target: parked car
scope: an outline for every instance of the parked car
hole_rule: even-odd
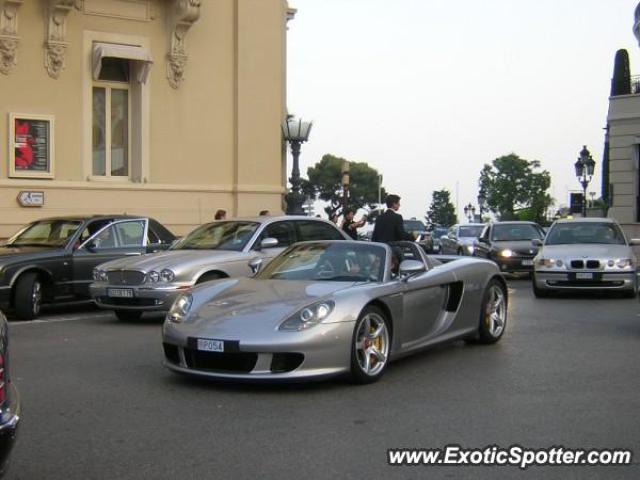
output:
[[[438,226],[433,228],[432,232],[431,230],[432,243],[433,241],[432,250],[433,253],[440,253],[441,249],[441,238],[446,235],[447,235],[448,231],[447,227]]]
[[[163,328],[163,343],[166,366],[174,372],[211,378],[272,381],[317,378],[347,374],[357,383],[368,383],[380,379],[390,361],[430,346],[458,338],[493,344],[501,338],[507,325],[507,289],[504,279],[494,263],[472,258],[461,258],[444,263],[428,256],[414,242],[396,242],[393,249],[388,245],[376,242],[325,241],[299,243],[284,251],[254,278],[230,279],[207,283],[179,296],[167,316]]]
[[[97,265],[116,258],[158,251],[169,247],[175,237],[171,232],[154,219],[144,217],[120,215],[102,216],[89,216],[58,217],[39,220],[24,226],[0,248],[0,308],[12,308],[19,319],[33,319],[39,315],[42,304],[79,299],[88,299],[93,268]]]
[[[540,250],[534,260],[533,291],[537,297],[547,296],[551,291],[591,291],[596,290],[619,291],[630,297],[636,296],[638,289],[637,269],[638,263],[631,246],[640,244],[640,239],[627,240],[617,222],[609,218],[582,218],[574,220],[558,220],[552,226],[544,241],[535,241]]]
[[[425,224],[421,221],[414,218],[410,219],[404,219],[404,230],[409,233],[413,234],[415,238],[415,242],[419,244],[423,248],[425,252],[432,252],[433,248],[433,243],[431,233],[427,231]]]
[[[534,222],[520,221],[497,222],[486,225],[475,244],[473,255],[479,257],[490,259],[497,263],[502,272],[531,272],[533,268],[533,259],[538,251],[538,247],[532,244],[532,240],[542,240],[545,236],[544,232],[540,226]]]
[[[471,223],[469,224],[457,224],[451,227],[445,236],[441,237],[440,242],[440,253],[444,255],[448,254],[459,255],[473,255],[475,244],[486,224],[478,223]]]
[[[18,427],[21,415],[21,407],[19,394],[12,381],[10,373],[9,348],[8,326],[5,315],[0,310],[0,476],[2,476],[6,470],[10,453],[15,442]]]
[[[140,317],[144,311],[167,311],[179,295],[197,284],[221,278],[251,275],[261,263],[266,263],[293,243],[309,240],[344,240],[349,238],[331,222],[319,218],[290,216],[261,216],[261,217],[220,221],[202,225],[177,242],[170,250],[153,255],[136,258],[125,258],[99,265],[94,272],[94,282],[91,286],[91,296],[99,307],[114,310],[120,320],[132,320]]]

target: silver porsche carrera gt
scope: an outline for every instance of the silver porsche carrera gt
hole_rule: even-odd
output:
[[[269,381],[321,378],[348,373],[356,383],[370,383],[381,377],[390,361],[436,344],[457,339],[494,343],[501,338],[506,328],[508,296],[505,282],[494,262],[466,257],[428,257],[414,242],[398,242],[391,246],[379,243],[348,241],[317,241],[298,243],[285,250],[253,278],[222,279],[195,287],[176,299],[163,324],[163,343],[166,367],[176,372],[212,378]]]

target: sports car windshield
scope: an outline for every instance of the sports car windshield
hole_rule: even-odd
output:
[[[478,225],[480,226],[463,226],[459,227],[459,231],[458,236],[461,237],[479,237],[484,227],[483,225]]]
[[[270,262],[267,266],[257,277],[263,279],[274,279],[304,281],[333,281],[356,282],[381,282],[384,276],[384,270],[386,254],[384,247],[364,243],[358,244],[342,242],[330,243],[322,243],[297,244],[287,250]]]
[[[554,226],[549,233],[546,240],[545,245],[580,244],[609,244],[624,245],[625,241],[624,237],[617,225],[610,223],[583,222],[585,223],[576,222],[574,223],[559,223]]]
[[[254,234],[259,225],[257,222],[233,221],[227,221],[225,222],[216,222],[204,225],[191,232],[177,243],[172,249],[175,250],[206,250],[213,249],[237,251],[241,251]]]
[[[6,245],[16,247],[26,246],[63,247],[80,226],[83,222],[72,220],[42,220],[30,224],[24,228],[8,240]]]
[[[519,241],[545,238],[543,232],[531,224],[504,224],[500,225],[494,225],[491,239],[495,241]]]

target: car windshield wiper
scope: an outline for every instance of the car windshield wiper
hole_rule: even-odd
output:
[[[56,248],[60,246],[60,245],[53,244],[37,243],[33,242],[31,243],[27,242],[23,243],[19,243],[13,242],[15,243],[8,244],[5,246],[12,247],[45,247]]]

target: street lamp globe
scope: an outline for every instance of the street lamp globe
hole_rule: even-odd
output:
[[[582,212],[583,217],[586,217],[586,196],[587,188],[593,176],[595,169],[595,162],[585,144],[580,152],[577,160],[574,165],[576,176],[583,189]]]

